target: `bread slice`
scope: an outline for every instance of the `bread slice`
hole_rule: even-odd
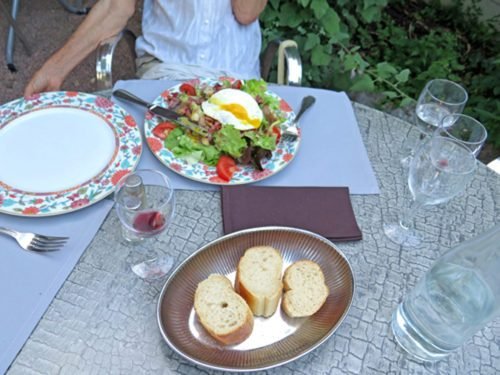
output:
[[[211,274],[208,278],[198,284],[194,298],[194,307],[200,321],[203,326],[213,338],[225,345],[232,345],[240,343],[250,336],[253,329],[253,316],[251,311],[244,299],[235,292],[230,281],[225,276],[217,274]]]
[[[268,317],[274,314],[277,308],[282,292],[283,285],[281,280],[283,260],[279,251],[269,246],[258,246],[247,249],[239,262],[237,269],[235,288],[247,302],[254,315]]]
[[[309,260],[302,260],[294,263],[286,269],[283,279],[285,292],[283,296],[282,307],[286,314],[291,317],[305,317],[313,315],[321,308],[329,294],[329,290],[325,282],[324,274],[318,264]]]

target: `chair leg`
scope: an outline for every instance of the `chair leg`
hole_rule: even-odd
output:
[[[14,26],[11,24],[8,29],[7,37],[6,50],[6,60],[8,69],[12,72],[16,72],[17,70],[14,64],[13,59],[14,49],[15,33]],[[14,22],[17,16],[19,5],[19,0],[12,0],[11,17]]]
[[[96,68],[97,90],[101,91],[109,89],[113,86],[112,69],[113,57],[115,49],[120,40],[124,38],[129,42],[129,46],[133,52],[131,53],[135,56],[135,44],[136,36],[132,31],[125,29],[117,35],[102,42],[96,53]]]

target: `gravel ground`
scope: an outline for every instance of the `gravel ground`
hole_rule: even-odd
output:
[[[38,0],[36,1],[20,1],[20,5],[17,18],[18,25],[26,38],[32,53],[29,57],[20,41],[16,38],[13,59],[17,72],[11,72],[8,68],[5,59],[5,53],[7,29],[6,17],[0,9],[0,103],[4,103],[22,96],[24,88],[32,76],[48,57],[57,50],[78,26],[85,16],[69,13],[57,0]],[[63,89],[90,92],[95,91],[95,57],[93,53],[79,65],[64,82]],[[134,61],[125,44],[119,43],[116,53],[124,57],[121,62],[113,67],[114,78],[118,79],[122,78],[133,77],[134,73]],[[137,34],[140,30],[140,24],[141,12],[138,10],[127,26]],[[83,5],[92,5],[95,1],[82,1]],[[10,9],[10,1],[0,0]],[[67,0],[67,3],[79,3],[75,0]]]

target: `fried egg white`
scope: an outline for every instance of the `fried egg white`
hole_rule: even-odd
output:
[[[249,94],[240,90],[229,88],[220,90],[213,95],[206,101],[202,103],[202,109],[205,114],[217,120],[223,124],[231,125],[239,130],[247,130],[259,128],[262,122],[263,114],[254,98]]]

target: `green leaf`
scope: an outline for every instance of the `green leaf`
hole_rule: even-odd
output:
[[[295,28],[300,25],[303,20],[302,16],[299,10],[295,4],[291,3],[285,3],[280,9],[280,23],[283,25],[288,26],[292,28]]]
[[[336,12],[332,9],[328,8],[325,13],[325,14],[320,20],[321,25],[322,25],[329,36],[333,36],[339,33],[340,31],[340,18]]]
[[[274,9],[278,9],[280,4],[280,0],[269,0],[269,4],[270,3],[272,8]]]
[[[320,44],[320,39],[318,35],[317,34],[309,33],[308,32],[307,37],[304,47],[304,51],[308,51]]]
[[[396,74],[397,74],[397,70],[394,66],[387,62],[381,62],[383,63],[378,63],[376,66],[377,75],[381,78],[383,79],[387,79]]]
[[[313,65],[321,66],[325,66],[329,64],[332,58],[331,54],[327,53],[325,50],[324,46],[320,45],[316,45],[312,50],[311,57],[311,61]]]
[[[357,76],[354,80],[354,82],[350,88],[351,91],[356,92],[370,92],[374,91],[375,87],[374,83],[372,79],[369,75],[365,74],[364,74]]]
[[[411,98],[407,97],[405,98],[401,101],[400,106],[403,107],[414,104],[415,101]]]
[[[393,99],[399,96],[398,95],[396,92],[392,91],[384,91],[382,94],[386,96],[386,97],[390,99]]]
[[[409,77],[410,71],[409,69],[404,69],[395,76],[396,80],[400,83],[404,83],[407,82]]]
[[[354,55],[350,54],[346,55],[345,54],[344,63],[344,71],[350,71],[354,69],[358,66],[355,58]]]
[[[376,6],[372,6],[362,10],[361,13],[362,18],[368,23],[371,23],[379,19],[380,19],[380,8]]]
[[[319,19],[324,16],[326,12],[329,7],[327,0],[312,0],[310,6],[313,11],[316,18]]]
[[[298,0],[299,4],[303,6],[301,7],[307,7],[309,5],[310,1],[311,0]]]

